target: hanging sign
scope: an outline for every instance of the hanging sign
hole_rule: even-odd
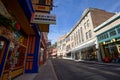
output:
[[[56,16],[54,15],[42,13],[38,12],[34,12],[32,15],[31,19],[31,23],[44,24],[56,24]]]
[[[120,45],[117,45],[117,49],[120,54]]]
[[[50,11],[50,7],[48,6],[34,5],[33,6],[34,10],[39,11],[51,12]]]

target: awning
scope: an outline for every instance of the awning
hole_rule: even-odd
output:
[[[96,45],[96,39],[89,41],[85,43],[84,43],[78,47],[70,51],[73,52],[86,48]]]
[[[28,35],[34,35],[35,33],[35,32],[30,25],[29,21],[27,20],[31,17],[31,13],[32,11],[30,7],[30,10],[28,5],[25,6],[24,7],[25,7],[24,10],[26,10],[27,14],[25,13],[24,12],[19,3],[18,2],[18,1],[23,2],[24,2],[24,5],[26,4],[25,3],[26,3],[31,0],[23,0],[25,1],[21,0],[2,0],[3,3],[7,9],[7,10],[11,15],[12,16],[16,19],[14,20],[16,20],[20,23],[22,31]]]
[[[31,0],[17,0],[15,1],[19,1],[18,2],[20,5],[26,16],[29,22],[30,22],[31,16],[34,11],[32,5]]]

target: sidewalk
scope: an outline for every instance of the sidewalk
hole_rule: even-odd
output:
[[[15,80],[58,80],[55,73],[51,60],[47,60],[45,64],[40,67],[39,73],[29,74],[24,74],[14,79]]]
[[[32,73],[28,74],[24,73],[25,74],[21,75],[14,79],[12,80],[33,80],[37,74],[38,73]]]
[[[58,80],[53,67],[51,60],[48,60],[43,66],[42,65],[38,74],[33,80]]]

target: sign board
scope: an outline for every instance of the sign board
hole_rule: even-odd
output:
[[[37,11],[41,11],[50,12],[50,7],[48,6],[37,5],[33,5],[34,10]]]
[[[44,24],[56,24],[56,16],[54,15],[42,13],[38,12],[34,12],[32,15],[31,19],[31,23]]]
[[[120,45],[117,45],[118,52],[120,53]]]
[[[49,24],[38,24],[38,28],[40,32],[49,32]]]

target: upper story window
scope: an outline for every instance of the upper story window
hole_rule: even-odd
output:
[[[87,29],[90,25],[90,23],[88,19],[84,24],[84,28]]]
[[[113,30],[109,31],[110,36],[115,36],[116,34],[116,32],[114,28]]]
[[[117,30],[118,33],[120,33],[120,26]]]
[[[107,38],[109,37],[107,32],[105,33],[104,33],[98,36],[98,40],[108,39]]]
[[[87,33],[86,31],[86,39],[88,39],[92,37],[92,33],[90,29]]]
[[[70,37],[67,37],[66,40],[66,42],[69,42],[70,41]]]
[[[46,4],[46,0],[39,0],[39,4],[41,5],[45,5]]]
[[[85,30],[87,27],[87,23],[85,21],[84,26]]]
[[[89,31],[89,38],[93,37],[92,36],[92,33],[90,29]]]
[[[83,35],[84,37],[82,28],[81,26],[80,31],[82,42],[84,41]]]
[[[71,36],[71,42],[73,40],[73,36]]]
[[[86,39],[90,38],[89,37],[88,32],[86,32]]]
[[[88,28],[90,25],[89,20],[88,19],[86,23]]]

